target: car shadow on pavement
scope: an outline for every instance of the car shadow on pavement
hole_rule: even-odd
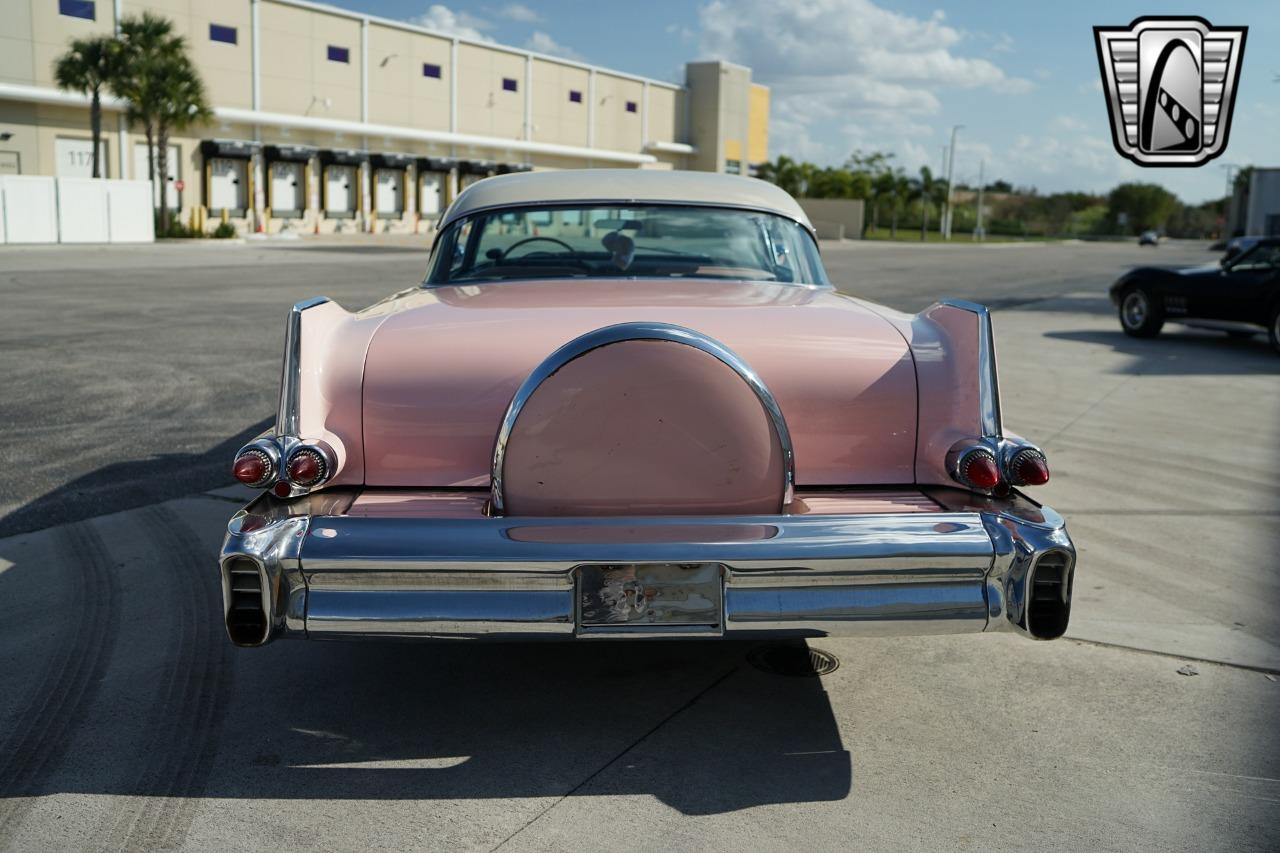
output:
[[[851,791],[851,766],[820,679],[761,674],[745,662],[745,643],[605,643],[588,645],[506,644],[387,645],[383,644],[293,644],[237,655],[237,695],[264,676],[260,687],[275,691],[275,708],[242,715],[237,708],[227,719],[219,759],[204,796],[303,799],[457,799],[649,794],[685,814],[722,813],[764,804],[840,800]],[[329,678],[321,685],[304,674],[319,665]],[[306,664],[291,666],[278,659],[287,657]]]
[[[1280,359],[1270,347],[1265,331],[1251,337],[1233,337],[1222,332],[1167,325],[1158,337],[1147,339],[1132,338],[1119,330],[1086,330],[1045,332],[1046,338],[1103,347],[1133,359],[1116,372],[1150,375],[1215,375],[1280,374]]]
[[[163,453],[145,458],[107,465],[76,478],[0,517],[0,537],[37,530],[94,516],[129,509],[233,484],[230,472],[231,462],[237,450],[269,427],[275,418],[267,417],[253,424],[207,450],[196,453]]]
[[[82,794],[145,798],[110,801],[120,848],[164,814],[165,843],[179,844],[197,798],[271,801],[509,799],[647,793],[685,814],[715,814],[767,804],[842,800],[852,789],[852,766],[821,678],[774,675],[755,669],[745,656],[756,645],[740,641],[554,642],[539,643],[280,641],[258,649],[233,648],[224,631],[216,551],[230,507],[225,501],[197,496],[6,539],[0,554],[0,677],[0,831],[45,794]]]

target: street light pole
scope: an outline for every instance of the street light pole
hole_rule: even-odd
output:
[[[1223,232],[1221,236],[1225,239],[1230,239],[1230,214],[1234,195],[1233,178],[1233,170],[1238,170],[1240,167],[1236,164],[1221,164],[1225,171],[1226,179],[1226,194],[1224,200],[1223,223]]]
[[[963,125],[955,125],[952,129],[947,168],[947,183],[946,206],[943,224],[943,239],[949,241],[951,237],[951,230],[953,214],[952,196],[954,181],[954,159],[956,143],[956,135]]]
[[[976,217],[976,225],[973,234],[973,239],[980,241],[984,239],[983,217],[984,191],[984,175],[985,159],[980,161],[978,184],[977,206]]]

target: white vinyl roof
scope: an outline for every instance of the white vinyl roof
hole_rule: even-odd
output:
[[[491,177],[476,182],[459,195],[443,216],[440,227],[478,211],[509,207],[580,202],[685,204],[744,208],[772,212],[797,221],[812,231],[812,227],[802,208],[789,194],[772,184],[755,178],[705,172],[637,169],[575,169],[571,170],[516,173]]]

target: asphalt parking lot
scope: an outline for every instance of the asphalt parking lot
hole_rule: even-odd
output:
[[[1202,263],[1213,259],[1202,244],[953,246],[845,244],[824,249],[829,272],[842,289],[913,312],[948,294],[993,305],[1007,426],[1042,443],[1055,480],[1037,495],[1066,515],[1081,555],[1069,638],[1042,644],[1007,635],[819,641],[842,665],[823,679],[782,678],[753,669],[739,644],[534,645],[279,643],[257,650],[233,649],[222,634],[214,557],[237,490],[226,490],[230,454],[273,413],[285,310],[294,300],[323,293],[354,309],[421,278],[424,250],[405,242],[351,245],[265,244],[0,251],[0,815],[0,850],[104,849],[791,850],[799,849],[1278,850],[1280,841],[1280,362],[1264,341],[1174,327],[1152,342],[1123,337],[1104,291],[1114,276],[1137,262]]]

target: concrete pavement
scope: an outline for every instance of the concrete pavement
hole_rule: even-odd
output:
[[[1007,635],[815,642],[840,657],[840,669],[821,679],[788,679],[752,669],[740,644],[434,645],[281,642],[257,651],[230,648],[220,628],[214,555],[235,500],[200,493],[0,538],[0,850],[165,849],[765,850],[825,849],[1270,850],[1280,847],[1280,632],[1275,556],[1280,550],[1280,364],[1263,343],[1180,329],[1151,342],[1123,337],[1098,283],[1137,253],[1130,247],[931,248],[921,252],[858,246],[827,250],[828,265],[854,290],[914,311],[943,289],[1004,304],[995,319],[1007,426],[1045,444],[1055,481],[1037,495],[1065,513],[1081,553],[1070,639],[1042,644]],[[201,403],[211,421],[260,418],[262,408],[223,412]],[[351,275],[362,265],[337,252],[329,275]],[[280,276],[302,288],[290,262]]]

